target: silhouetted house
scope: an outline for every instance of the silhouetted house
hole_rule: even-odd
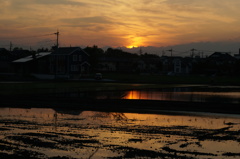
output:
[[[11,64],[14,59],[14,56],[10,53],[12,52],[10,52],[4,48],[0,48],[0,73],[11,73],[13,70],[13,68]]]
[[[235,63],[236,59],[229,54],[230,53],[220,52],[216,52],[214,53],[207,58],[208,61],[213,63],[217,65],[226,64],[231,64]]]
[[[101,57],[100,59],[99,57],[98,64],[96,70],[102,72],[132,72],[133,68],[133,58],[121,57],[122,58],[112,57]]]
[[[147,66],[146,62],[142,59],[136,59],[134,63],[134,71],[138,72],[142,73],[140,72],[145,72],[147,68]]]
[[[175,74],[190,74],[192,70],[192,58],[176,58],[174,59],[173,60],[173,66],[174,64],[173,69],[174,69],[173,72]]]
[[[160,72],[160,64],[161,62],[159,57],[150,57],[152,58],[146,57],[142,57],[137,61],[138,63],[138,65],[137,65],[140,72],[145,73],[156,73]]]
[[[165,56],[161,57],[162,65],[162,70],[163,74],[173,75],[184,74],[190,74],[192,70],[192,65],[193,59],[191,58],[176,57],[172,57]]]
[[[117,58],[111,57],[103,57],[99,58],[96,70],[102,72],[116,72],[117,70],[117,65],[116,67],[117,63],[116,65],[117,61],[116,63]]]
[[[162,64],[162,72],[163,74],[167,74],[171,72],[173,72],[173,66],[172,62],[173,58],[171,57],[166,56],[162,56],[160,59]]]
[[[61,47],[63,48],[59,48],[53,52],[52,52],[50,60],[50,73],[54,75],[56,79],[57,78],[62,78],[66,79],[73,78],[79,78],[83,76],[89,75],[90,65],[88,62],[89,58],[89,55],[83,50],[79,47]]]
[[[240,50],[239,48],[239,53],[238,54],[234,54],[234,58],[235,58],[239,60],[240,60]]]
[[[12,62],[14,66],[15,73],[19,75],[26,76],[33,74],[49,74],[49,60],[51,52],[42,52],[34,54],[33,54],[29,56],[22,58],[16,60]]]
[[[216,73],[221,74],[227,74],[231,73],[234,68],[234,65],[236,61],[236,58],[235,58],[228,53],[222,52],[215,52],[206,59],[207,70],[208,72],[216,74]]]

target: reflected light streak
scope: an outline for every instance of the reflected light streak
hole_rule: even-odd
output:
[[[125,97],[123,98],[126,99],[149,99],[148,95],[145,93],[142,94],[141,91],[129,91]]]
[[[240,96],[240,92],[169,92],[151,91],[130,91],[125,93],[127,94],[121,99],[128,99],[135,100],[139,99],[140,100],[161,100],[180,101],[199,101],[203,102],[209,99],[210,98],[211,99],[212,97],[217,98],[224,100],[227,99],[232,100],[233,103],[239,103]]]

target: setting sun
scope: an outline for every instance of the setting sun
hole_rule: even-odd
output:
[[[128,48],[138,48],[138,46],[132,45],[130,46],[125,46]]]
[[[130,39],[128,43],[131,44],[126,46],[128,48],[139,48],[137,47],[143,46],[142,43],[142,38],[140,37],[130,37]]]

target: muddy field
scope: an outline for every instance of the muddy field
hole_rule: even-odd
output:
[[[240,158],[240,116],[226,115],[219,114],[193,113],[183,114],[174,113],[174,115],[166,114],[148,114],[126,113],[108,112],[78,111],[71,111],[47,109],[31,109],[9,108],[0,108],[0,159],[68,159],[91,158],[95,159],[110,158],[152,158],[201,159],[210,158],[217,159],[222,158],[227,159]]]

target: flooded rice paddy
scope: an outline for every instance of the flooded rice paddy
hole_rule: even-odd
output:
[[[0,108],[0,159],[8,158],[21,159],[67,159],[92,158],[96,159],[109,158],[156,158],[205,159],[210,158],[217,159],[221,158],[228,159],[233,159],[240,158],[240,115],[215,114],[199,113],[189,113],[147,114],[129,113],[107,112],[83,111],[73,111],[57,109],[41,109],[33,108],[29,109],[17,108]]]

